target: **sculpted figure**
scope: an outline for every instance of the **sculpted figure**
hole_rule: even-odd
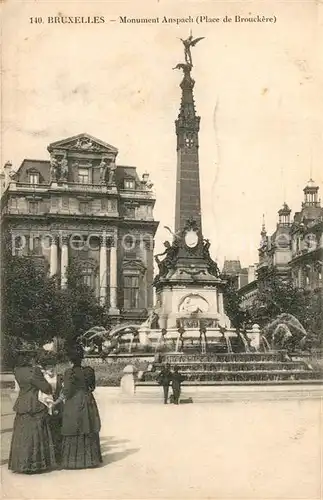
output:
[[[106,174],[107,168],[108,166],[107,161],[104,157],[101,161],[100,166],[99,164],[100,170],[100,183],[103,184],[106,182]]]
[[[211,245],[210,241],[208,239],[204,239],[203,244],[203,256],[205,260],[208,264],[208,270],[210,274],[214,276],[219,277],[220,273],[220,271],[216,262],[211,258],[210,254],[209,249]]]
[[[51,170],[51,180],[55,182],[59,180],[60,176],[60,164],[58,160],[53,155],[50,160]]]
[[[156,254],[155,259],[159,268],[159,273],[160,277],[166,276],[169,270],[173,269],[175,265],[179,248],[176,238],[171,246],[168,240],[164,242],[165,250],[160,254]],[[160,261],[159,257],[164,256],[166,257],[161,261]]]
[[[115,175],[116,167],[115,163],[111,163],[109,166],[109,170],[108,183],[109,185],[114,184],[115,184]]]
[[[159,317],[157,313],[155,311],[151,311],[148,316],[147,320],[140,325],[142,327],[146,327],[152,329],[158,328],[159,327],[158,322]]]
[[[61,161],[60,164],[60,176],[61,180],[66,181],[67,181],[68,175],[68,162],[65,156]]]
[[[195,39],[194,40],[192,34],[190,34],[190,36],[185,40],[181,39],[182,42],[184,46],[184,52],[185,60],[186,64],[192,67],[193,66],[192,61],[191,51],[191,47],[194,47],[200,40],[204,39],[204,37],[200,37]]]

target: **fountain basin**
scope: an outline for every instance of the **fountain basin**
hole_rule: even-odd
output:
[[[234,383],[283,383],[289,381],[293,383],[309,381],[317,382],[322,381],[322,372],[314,370],[303,360],[291,361],[285,351],[263,353],[259,352],[249,353],[200,354],[168,353],[163,356],[158,362],[154,362],[151,370],[144,373],[139,385],[152,385],[157,384],[157,377],[162,365],[166,362],[170,364],[172,369],[176,364],[185,378],[185,385]]]

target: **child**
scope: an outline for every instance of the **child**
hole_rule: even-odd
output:
[[[56,378],[53,367],[48,366],[47,368],[43,365],[40,364],[39,366],[44,376],[48,383],[52,386],[53,394],[56,388]],[[39,401],[45,405],[48,408],[48,412],[51,416],[52,412],[52,408],[54,401],[54,399],[52,395],[46,394],[40,391],[39,390],[38,397]]]

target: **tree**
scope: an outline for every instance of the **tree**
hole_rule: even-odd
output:
[[[224,308],[230,320],[233,327],[240,330],[244,330],[249,322],[250,320],[250,316],[249,311],[241,309],[241,297],[234,282],[235,278],[229,275],[221,276],[226,282],[224,293]]]
[[[57,313],[57,305],[56,283],[55,278],[48,277],[43,269],[37,267],[31,259],[23,257],[14,256],[10,256],[6,261],[3,271],[2,295],[3,317],[3,331],[4,335],[16,337],[27,342],[45,342],[51,339],[56,333],[55,317]]]
[[[75,258],[70,264],[67,270],[67,288],[60,292],[62,304],[64,304],[66,318],[65,323],[65,331],[64,338],[69,340],[77,337],[94,326],[106,325],[107,321],[104,307],[101,306],[98,299],[95,295],[93,290],[89,286],[84,283],[80,264]]]
[[[32,348],[42,345],[57,335],[57,318],[60,318],[60,304],[58,296],[56,279],[47,276],[45,270],[36,266],[32,259],[24,257],[13,256],[7,253],[3,260],[2,275],[2,360],[5,366],[11,367],[13,363],[18,350]]]
[[[258,291],[254,304],[250,312],[252,316],[253,321],[263,326],[274,319],[279,315],[283,313],[287,313],[296,317],[308,333],[314,331],[318,333],[322,326],[322,298],[313,292],[295,287],[290,280],[284,280],[273,273],[265,282]]]
[[[11,366],[17,350],[27,348],[37,348],[56,337],[64,339],[68,341],[75,338],[95,325],[107,324],[104,308],[99,303],[92,290],[83,282],[83,278],[77,263],[72,262],[67,271],[68,281],[66,289],[60,289],[58,276],[49,277],[44,268],[37,266],[32,258],[13,256],[9,251],[5,251],[2,269],[2,341],[3,361],[5,365]]]
[[[304,325],[305,329],[309,332],[313,340],[314,345],[323,347],[323,296],[320,290],[316,293],[310,292],[308,295],[309,304],[307,308],[306,313],[304,320]]]

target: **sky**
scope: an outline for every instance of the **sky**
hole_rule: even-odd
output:
[[[20,2],[10,0],[3,4],[4,21],[2,27],[2,142],[1,165],[10,160],[16,170],[24,158],[48,159],[47,144],[79,133],[86,132],[118,148],[118,164],[137,166],[139,175],[148,170],[156,192],[155,218],[160,224],[156,237],[156,251],[162,250],[162,242],[169,237],[164,225],[173,227],[175,210],[176,139],[174,122],[179,110],[181,72],[171,70],[178,63],[183,62],[183,47],[179,38],[186,38],[191,28],[195,37],[206,37],[192,49],[194,67],[192,74],[196,82],[194,92],[197,113],[201,118],[199,155],[204,236],[211,240],[211,255],[222,265],[224,259],[240,259],[244,267],[256,262],[263,213],[269,233],[275,229],[278,210],[286,200],[293,212],[300,209],[305,184],[312,176],[323,192],[323,51],[320,45],[323,38],[322,3],[311,0],[285,2],[260,0],[252,2],[190,1],[121,1],[117,2],[47,1]],[[98,24],[48,24],[48,16],[103,16],[106,22]],[[234,15],[249,16],[275,16],[276,23],[234,22]],[[159,17],[160,23],[120,23],[120,15],[132,18]],[[193,18],[193,23],[161,23],[163,16],[170,18]],[[222,21],[225,16],[233,17],[232,23]],[[197,16],[204,16],[203,22],[197,22]],[[41,24],[35,22],[35,17],[42,18]]]

